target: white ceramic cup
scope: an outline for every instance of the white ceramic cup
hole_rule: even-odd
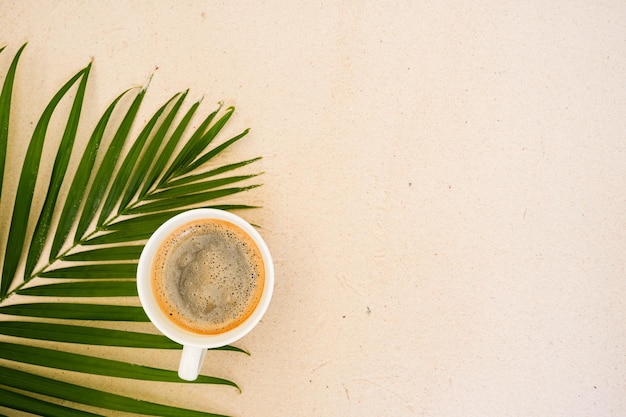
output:
[[[137,272],[137,285],[140,301],[149,319],[164,335],[183,346],[182,354],[178,373],[181,379],[194,380],[198,377],[207,349],[220,347],[233,343],[247,334],[256,326],[268,308],[273,291],[274,281],[274,270],[271,255],[265,242],[255,228],[238,216],[226,211],[214,209],[193,209],[174,216],[159,227],[151,236],[145,246],[140,257]],[[251,315],[237,327],[221,333],[212,335],[205,335],[194,333],[175,324],[159,307],[152,288],[151,270],[157,250],[166,237],[181,226],[190,222],[202,219],[216,219],[229,222],[237,226],[247,233],[254,241],[262,254],[265,270],[265,278],[263,291],[260,300]]]

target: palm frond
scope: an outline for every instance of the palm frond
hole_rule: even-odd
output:
[[[174,371],[71,352],[63,348],[63,344],[132,347],[147,349],[179,349],[180,345],[159,334],[109,328],[112,322],[149,323],[137,300],[135,278],[137,262],[146,239],[168,218],[192,207],[214,207],[228,210],[249,209],[255,206],[229,201],[234,196],[259,186],[253,182],[259,174],[234,172],[259,160],[255,158],[220,165],[212,162],[220,153],[247,135],[248,129],[226,140],[220,140],[223,129],[234,113],[233,106],[222,112],[222,103],[199,123],[197,128],[189,129],[202,101],[197,101],[182,113],[188,91],[175,94],[150,117],[136,136],[132,136],[148,87],[123,91],[108,105],[86,141],[77,137],[89,79],[91,63],[71,77],[50,100],[34,129],[24,158],[16,190],[3,189],[4,166],[11,142],[9,127],[12,109],[12,97],[18,65],[26,44],[17,50],[7,71],[0,94],[0,198],[13,207],[9,229],[0,251],[2,266],[0,278],[0,376],[0,406],[35,414],[51,416],[90,416],[94,414],[81,410],[77,403],[111,410],[157,416],[219,416],[214,414],[144,401],[70,383],[65,379],[72,372],[149,381],[182,382]],[[73,91],[73,96],[50,176],[40,172],[45,140],[54,133],[48,127],[59,106]],[[224,378],[202,375],[194,383],[223,385],[238,388],[235,383]],[[37,182],[48,184],[41,209],[32,203]],[[86,143],[75,167],[70,162],[77,142]],[[41,368],[62,370],[57,378],[38,374]],[[248,353],[234,346],[225,346],[214,351]],[[62,184],[69,184],[66,195],[61,192]],[[33,341],[46,341],[46,347],[38,346]],[[35,228],[29,233],[31,218]],[[12,191],[15,198],[6,200]]]

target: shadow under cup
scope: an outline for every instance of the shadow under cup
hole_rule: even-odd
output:
[[[221,210],[213,209],[194,209],[179,214],[168,220],[155,231],[146,244],[140,257],[137,272],[137,285],[140,301],[148,317],[155,326],[166,336],[184,347],[179,372],[181,378],[191,380],[196,379],[207,349],[221,347],[232,343],[244,336],[253,329],[263,316],[269,305],[273,291],[274,281],[274,270],[271,255],[266,244],[254,227],[235,214]],[[152,271],[155,257],[161,245],[172,232],[187,224],[199,220],[220,220],[233,224],[245,232],[252,240],[260,251],[263,260],[264,276],[263,289],[256,307],[245,320],[233,328],[220,333],[208,334],[199,334],[178,325],[169,318],[159,305],[153,288]]]

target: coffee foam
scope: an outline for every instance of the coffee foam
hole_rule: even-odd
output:
[[[159,248],[153,264],[152,273],[153,287],[161,310],[176,324],[195,333],[206,334],[222,333],[235,327],[244,321],[252,312],[258,303],[263,290],[264,278],[264,264],[260,251],[252,239],[240,228],[226,221],[211,219],[204,219],[185,224],[170,234]]]

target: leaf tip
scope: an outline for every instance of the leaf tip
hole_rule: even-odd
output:
[[[141,91],[146,91],[148,88],[151,82],[154,75],[154,73],[152,73],[144,84],[141,88]]]
[[[83,74],[84,74],[87,76],[90,72],[91,68],[95,58],[92,56],[91,55],[89,63],[87,65],[83,70]]]
[[[26,41],[19,49],[17,53],[17,55],[20,55],[24,49],[25,49],[28,44],[28,41]]]

